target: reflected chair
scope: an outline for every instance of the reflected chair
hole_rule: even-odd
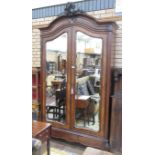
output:
[[[88,118],[88,126],[90,122],[94,123],[92,125],[96,124],[95,123],[95,116],[98,112],[99,114],[99,106],[100,98],[98,98],[100,97],[96,98],[92,96],[90,96],[90,100],[88,108],[88,114],[87,112]]]
[[[53,105],[48,105],[46,106],[47,118],[52,120],[59,120],[60,122],[61,118],[64,118],[65,116],[65,111],[66,95],[66,86],[65,82],[66,84],[65,80],[64,80],[61,85],[60,89],[57,89],[55,93],[55,101]],[[53,114],[53,118],[50,118],[49,115],[49,114]]]

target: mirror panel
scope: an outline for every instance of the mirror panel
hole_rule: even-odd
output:
[[[77,32],[76,35],[76,71],[75,102],[75,127],[78,128],[82,128],[95,131],[99,131],[100,123],[99,117],[100,107],[100,85],[101,69],[102,43],[102,39],[98,38],[91,37],[81,32]]]
[[[66,121],[66,93],[67,73],[67,33],[65,33],[53,40],[46,43],[46,120],[49,121],[57,121],[63,123],[67,122]]]

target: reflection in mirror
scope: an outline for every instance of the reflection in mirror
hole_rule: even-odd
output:
[[[75,112],[75,116],[76,120],[75,125],[76,128],[83,128],[92,130],[97,131],[99,131],[99,127],[100,119],[99,121],[100,95],[100,81],[101,73],[100,75],[101,65],[101,59],[102,43],[102,39],[91,37],[80,32],[77,32],[76,39],[76,83],[75,108],[76,108]]]
[[[51,121],[53,120],[58,121],[62,123],[65,123],[66,113],[66,95],[67,71],[67,33],[65,33],[53,40],[46,43],[46,119],[47,121]]]

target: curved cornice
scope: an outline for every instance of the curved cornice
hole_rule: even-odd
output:
[[[109,32],[113,32],[113,30],[117,28],[117,26],[114,21],[101,21],[97,20],[93,17],[89,15],[83,14],[76,14],[76,15],[71,17],[65,16],[64,15],[57,18],[46,27],[44,28],[40,28],[42,37],[46,37],[48,35],[53,33],[57,31],[59,31],[68,27],[76,26],[83,27],[87,29],[96,30],[94,31]]]

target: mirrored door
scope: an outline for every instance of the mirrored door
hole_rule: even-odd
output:
[[[67,33],[64,33],[55,39],[47,42],[46,45],[46,121],[55,121],[63,123],[66,123],[66,98],[67,78]]]
[[[75,125],[73,125],[77,128],[81,128],[89,130],[92,130],[96,132],[99,131],[100,127],[100,113],[101,103],[100,105],[101,97],[101,68],[102,48],[102,39],[93,37],[78,31],[76,34],[76,68],[75,95]]]

